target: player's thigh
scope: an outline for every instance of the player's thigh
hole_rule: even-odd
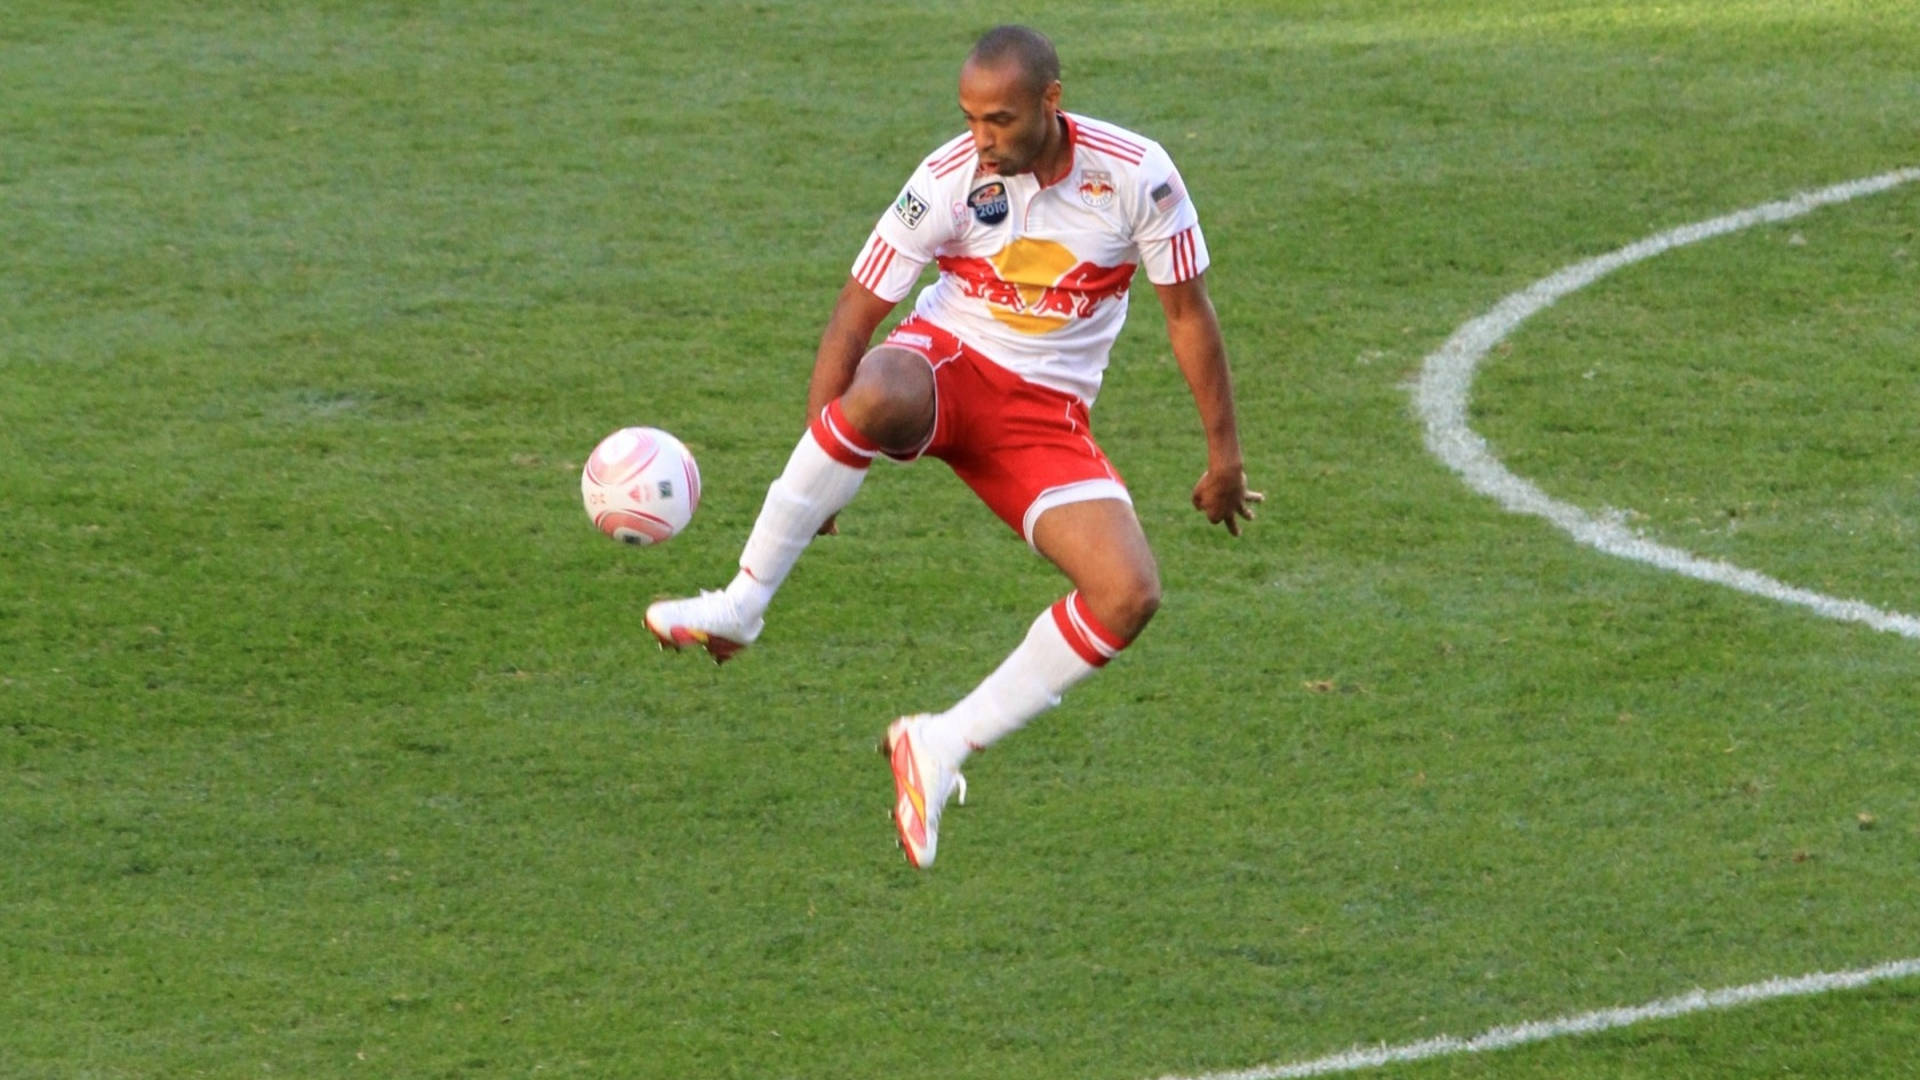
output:
[[[1160,583],[1156,560],[1131,505],[1123,499],[1099,498],[1056,505],[1043,512],[1032,526],[1032,544],[1070,579],[1097,619],[1114,632],[1128,638],[1138,633],[1157,609],[1160,598]]]
[[[841,407],[850,422],[869,439],[885,449],[896,450],[922,443],[933,430],[937,400],[934,374],[931,364],[923,355],[906,348],[882,345],[868,352],[859,363],[853,381],[842,396]]]

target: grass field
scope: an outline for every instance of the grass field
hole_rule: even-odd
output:
[[[1894,0],[925,4],[37,2],[0,19],[0,1002],[0,1078],[301,1077],[1099,1078],[1207,1074],[1920,955],[1919,643],[1605,556],[1470,491],[1425,452],[1407,385],[1456,326],[1560,267],[1671,227],[1920,161],[1920,8]],[[638,621],[648,599],[725,581],[762,495],[797,436],[814,340],[861,241],[919,156],[960,131],[953,76],[974,35],[1008,17],[1037,22],[1061,44],[1068,106],[1154,135],[1178,160],[1205,222],[1261,518],[1236,542],[1186,506],[1204,446],[1149,291],[1141,291],[1094,417],[1159,553],[1167,597],[1148,634],[1052,713],[969,765],[970,804],[949,813],[936,869],[915,875],[894,850],[876,736],[893,715],[946,707],[993,667],[1064,585],[936,462],[880,471],[780,594],[761,644],[727,668],[656,653]],[[1620,513],[1657,540],[1890,610],[1920,612],[1920,183],[1680,250],[1615,274],[1531,319],[1487,360],[1472,417],[1507,464],[1562,500]],[[1920,1057],[1920,979],[1375,1072],[1388,1077],[1910,1077]],[[578,466],[601,434],[635,422],[672,429],[700,456],[707,496],[691,531],[662,549],[630,550],[593,533],[578,505]]]

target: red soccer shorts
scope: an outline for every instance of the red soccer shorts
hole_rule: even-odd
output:
[[[923,454],[945,461],[989,508],[1031,544],[1034,522],[1049,508],[1079,501],[1108,498],[1131,502],[1122,478],[1092,437],[1087,405],[1076,396],[1029,381],[991,361],[937,325],[913,315],[893,330],[883,344],[921,354],[934,369],[936,392],[936,420],[928,443],[905,453],[888,452],[888,456],[907,462]]]

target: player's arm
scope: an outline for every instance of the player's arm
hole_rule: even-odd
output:
[[[863,246],[838,297],[822,335],[808,389],[808,422],[852,384],[857,369],[882,321],[909,291],[950,230],[950,218],[930,213],[932,203],[920,193],[934,190],[928,163],[923,161],[887,213],[883,213]],[[836,519],[830,517],[818,530],[823,535],[837,532]]]
[[[926,264],[934,259],[939,245],[951,235],[951,218],[931,213],[932,202],[920,193],[936,190],[926,162],[921,163],[888,211],[881,214],[850,269],[850,275],[839,295],[820,342],[808,394],[809,420],[847,389],[881,322],[911,289]]]
[[[859,281],[850,277],[839,295],[820,341],[808,391],[808,420],[844,392],[851,383],[860,360],[868,350],[874,333],[897,303],[877,296]]]
[[[808,391],[808,422],[848,388],[876,330],[896,304],[876,295],[856,279],[850,277],[836,301],[819,345]],[[820,535],[837,535],[837,514],[828,518],[818,530]]]
[[[1252,504],[1263,501],[1263,494],[1248,490],[1238,432],[1231,377],[1218,319],[1207,293],[1203,273],[1185,280],[1155,287],[1164,310],[1171,347],[1200,414],[1208,451],[1208,465],[1192,493],[1192,504],[1206,516],[1209,523],[1224,523],[1231,535],[1240,535],[1240,519],[1253,520]]]

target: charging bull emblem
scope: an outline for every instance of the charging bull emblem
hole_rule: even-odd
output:
[[[1022,334],[1045,334],[1092,315],[1104,302],[1125,296],[1136,267],[1130,262],[1111,268],[1080,260],[1058,242],[1022,236],[991,257],[941,256],[938,261],[941,272],[952,276],[968,296],[986,301],[994,318]]]

